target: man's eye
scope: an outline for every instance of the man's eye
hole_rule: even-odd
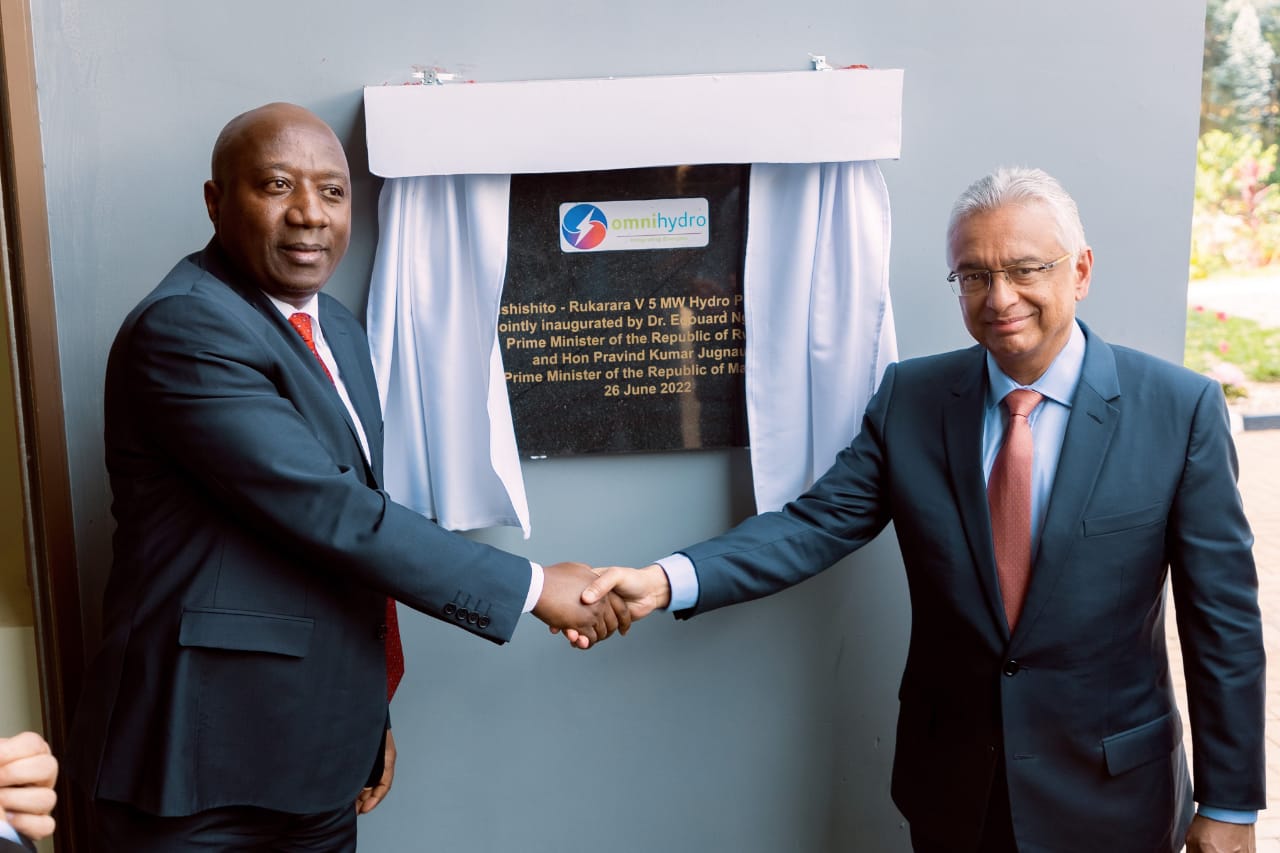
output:
[[[966,285],[976,283],[985,279],[985,273],[981,272],[974,272],[962,272],[960,275],[960,282]]]
[[[282,191],[287,190],[289,186],[287,181],[281,178],[276,178],[268,181],[266,185],[267,189],[274,191]]]
[[[1033,276],[1040,271],[1040,267],[1036,266],[1021,266],[1013,269],[1012,271],[1015,276],[1024,277],[1024,278]]]
[[[344,188],[336,186],[325,187],[323,191],[328,196],[338,199],[345,197],[345,192]]]

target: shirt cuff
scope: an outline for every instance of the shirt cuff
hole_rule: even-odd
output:
[[[531,571],[531,578],[528,592],[522,613],[530,613],[536,605],[542,593],[544,582],[544,571],[542,566],[535,562],[530,561]]]
[[[656,561],[666,573],[671,591],[670,601],[667,610],[676,611],[691,609],[696,605],[699,594],[699,585],[697,575],[691,560],[685,554],[677,553]]]
[[[1257,810],[1236,810],[1200,805],[1198,809],[1198,814],[1210,819],[1233,824],[1254,824],[1257,820]]]
[[[0,838],[6,839],[21,844],[21,839],[11,825],[2,817],[0,817]]]

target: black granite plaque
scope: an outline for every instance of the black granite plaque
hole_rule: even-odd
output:
[[[499,340],[520,454],[534,457],[590,453],[746,446],[742,278],[749,165],[710,165],[512,176],[510,199],[509,251],[499,326]]]

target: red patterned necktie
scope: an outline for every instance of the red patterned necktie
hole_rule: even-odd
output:
[[[1030,577],[1032,556],[1031,533],[1031,511],[1033,447],[1032,434],[1028,418],[1043,398],[1040,393],[1026,389],[1016,389],[1003,398],[1009,414],[1004,442],[996,457],[988,480],[988,497],[995,554],[1002,597],[1010,630],[1016,626],[1024,601]]]
[[[386,605],[384,644],[386,662],[387,700],[391,700],[403,676],[405,669],[403,650],[398,625],[397,613],[394,599],[387,597]],[[311,316],[304,312],[296,312],[289,317],[289,323],[297,331],[319,363],[330,381],[334,381],[331,373],[319,354],[314,341]]]

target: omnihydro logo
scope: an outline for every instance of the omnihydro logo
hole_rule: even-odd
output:
[[[703,247],[709,243],[709,223],[708,204],[706,198],[682,198],[621,201],[568,202],[560,206],[561,249],[566,252],[603,251]]]
[[[586,251],[596,248],[606,237],[608,230],[608,223],[604,212],[595,204],[582,203],[571,206],[569,210],[561,212],[561,232],[562,240],[569,243],[575,250]]]

